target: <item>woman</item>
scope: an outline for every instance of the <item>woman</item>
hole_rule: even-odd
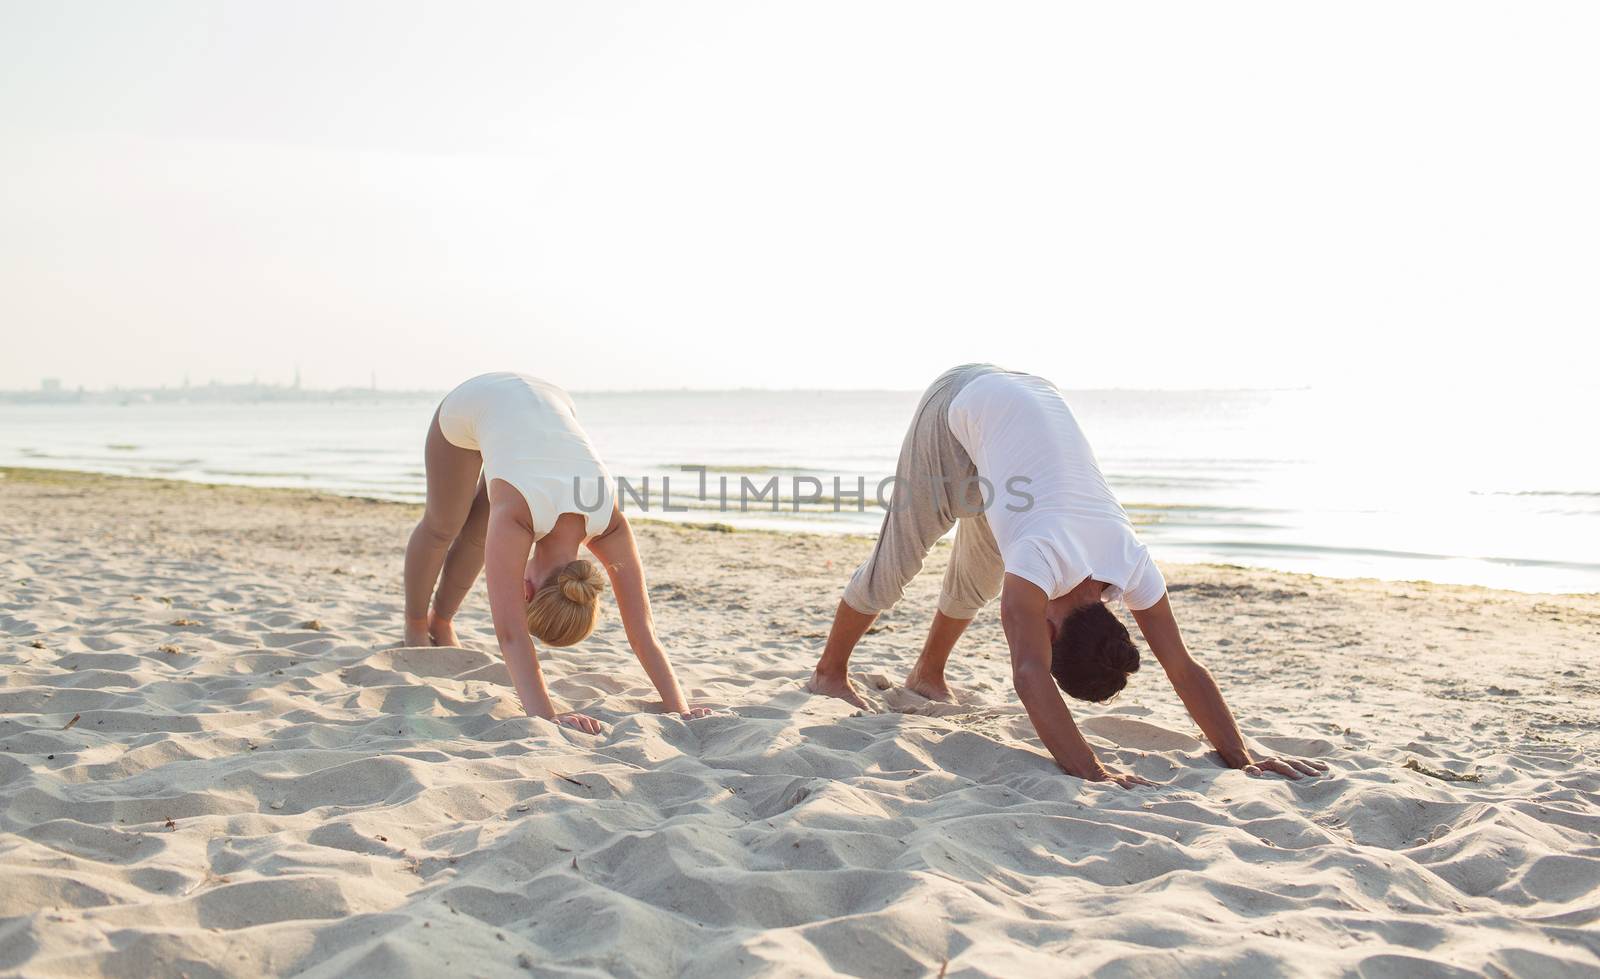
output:
[[[484,569],[496,636],[524,711],[596,735],[601,722],[578,712],[556,714],[540,669],[533,638],[557,647],[571,645],[589,636],[597,625],[602,581],[591,563],[577,556],[583,544],[607,569],[628,641],[669,711],[693,719],[711,711],[688,706],[654,628],[642,568],[628,521],[616,507],[610,477],[576,418],[571,397],[553,384],[522,374],[501,372],[471,378],[444,397],[429,429],[425,451],[427,497],[424,515],[409,539],[405,561],[405,641],[407,646],[459,646],[452,621],[480,569]]]

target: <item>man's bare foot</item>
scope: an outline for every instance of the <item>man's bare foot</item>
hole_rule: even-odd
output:
[[[806,684],[806,689],[813,694],[835,697],[863,710],[870,709],[867,703],[857,692],[847,675],[832,676],[815,673]]]
[[[432,645],[442,647],[459,647],[460,643],[457,637],[452,621],[430,617],[428,631]]]
[[[907,676],[905,682],[906,688],[919,695],[929,700],[955,704],[956,698],[945,682],[942,676],[936,679],[924,679],[914,668]]]
[[[404,647],[426,647],[433,644],[429,632],[427,621],[415,622],[408,620],[405,625],[404,634]]]

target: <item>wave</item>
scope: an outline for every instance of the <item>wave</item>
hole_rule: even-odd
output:
[[[1528,497],[1557,497],[1586,498],[1600,498],[1600,490],[1531,490],[1509,491],[1488,491],[1472,490],[1469,495],[1480,496]]]
[[[113,464],[123,467],[132,467],[156,465],[181,466],[200,466],[204,460],[197,458],[172,458],[155,456],[105,455],[69,453],[60,453],[28,448],[18,450],[19,455],[29,460],[44,460],[53,463],[63,463],[68,465],[54,466],[49,468],[71,468],[71,464],[86,463],[100,463]]]
[[[1379,548],[1264,541],[1208,541],[1197,545],[1210,549],[1242,553],[1255,552],[1370,557],[1416,561],[1476,561],[1513,567],[1542,568],[1588,573],[1600,573],[1600,563],[1553,560],[1537,558],[1433,553]]]
[[[816,474],[826,470],[816,467],[799,467],[790,465],[741,464],[688,463],[670,463],[659,467],[671,473],[682,471],[692,476],[694,471],[703,468],[710,474],[726,473],[731,474]]]

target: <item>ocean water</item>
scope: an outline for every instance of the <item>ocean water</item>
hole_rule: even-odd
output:
[[[1286,391],[1178,392],[1082,391],[1067,396],[1097,450],[1102,469],[1159,560],[1220,562],[1329,575],[1431,580],[1538,591],[1600,592],[1600,454],[1582,450],[1552,418],[1573,417],[1544,403],[1518,409],[1495,397]],[[917,392],[733,392],[578,393],[579,415],[612,470],[648,499],[649,516],[762,529],[874,533],[883,515],[875,500],[878,483],[890,474]],[[423,490],[421,443],[436,397],[373,400],[0,404],[0,463],[247,485],[297,487],[398,500],[420,500]],[[779,494],[749,501],[777,478]]]

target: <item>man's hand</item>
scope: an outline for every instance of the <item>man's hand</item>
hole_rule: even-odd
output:
[[[1321,761],[1270,756],[1257,759],[1240,767],[1247,775],[1258,776],[1269,774],[1277,774],[1293,780],[1298,780],[1305,776],[1315,777],[1329,772],[1329,766]]]

